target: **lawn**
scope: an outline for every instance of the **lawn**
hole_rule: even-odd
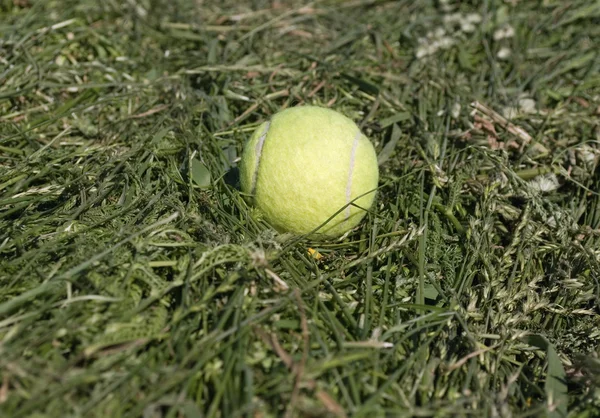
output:
[[[0,0],[0,417],[142,417],[146,418],[295,417],[600,417],[600,1],[492,0],[478,1],[296,0]],[[274,230],[240,190],[238,168],[242,149],[256,128],[282,109],[309,104],[332,108],[354,120],[376,148],[380,173],[376,202],[358,226],[339,238],[321,240]]]

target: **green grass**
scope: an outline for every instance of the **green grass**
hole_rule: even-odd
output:
[[[592,1],[316,1],[60,0],[0,0],[0,415],[8,417],[372,417],[395,416],[452,417],[600,417],[600,35],[600,5]],[[332,107],[356,121],[376,146],[382,172],[377,203],[358,228],[339,240],[318,242],[274,232],[242,198],[237,188],[236,167],[243,144],[257,125],[285,107],[309,103]]]

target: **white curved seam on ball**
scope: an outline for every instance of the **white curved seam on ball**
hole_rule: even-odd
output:
[[[262,151],[267,134],[270,127],[270,121],[268,121],[263,132],[260,137],[256,145],[255,151],[256,159],[255,169],[252,176],[251,191],[251,195],[254,195],[256,190],[258,171],[259,170]]]
[[[350,217],[350,208],[352,183],[352,179],[354,168],[357,148],[360,140],[361,133],[362,132],[358,131],[354,139],[351,152],[348,177],[346,189],[346,207],[345,214],[346,222]]]

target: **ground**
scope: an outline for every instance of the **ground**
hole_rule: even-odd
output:
[[[315,1],[89,0],[0,0],[0,415],[14,417],[345,417],[421,416],[450,417],[600,417],[600,146],[600,3],[592,1],[525,0],[453,1],[319,0]],[[338,239],[319,241],[274,231],[240,193],[237,167],[243,146],[256,127],[281,109],[306,103],[330,107],[354,119],[375,146],[381,171],[377,202],[358,227]]]

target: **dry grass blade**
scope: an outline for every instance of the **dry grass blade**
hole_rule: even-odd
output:
[[[507,120],[507,119],[490,108],[477,101],[471,103],[471,106],[480,113],[490,118],[493,122],[498,124],[502,128],[506,130],[513,135],[519,138],[522,142],[523,146],[528,145],[532,142],[533,139],[530,134],[520,127]],[[531,146],[537,151],[544,154],[548,154],[549,150],[543,145],[539,143],[535,143]],[[489,130],[494,131],[493,126]]]

